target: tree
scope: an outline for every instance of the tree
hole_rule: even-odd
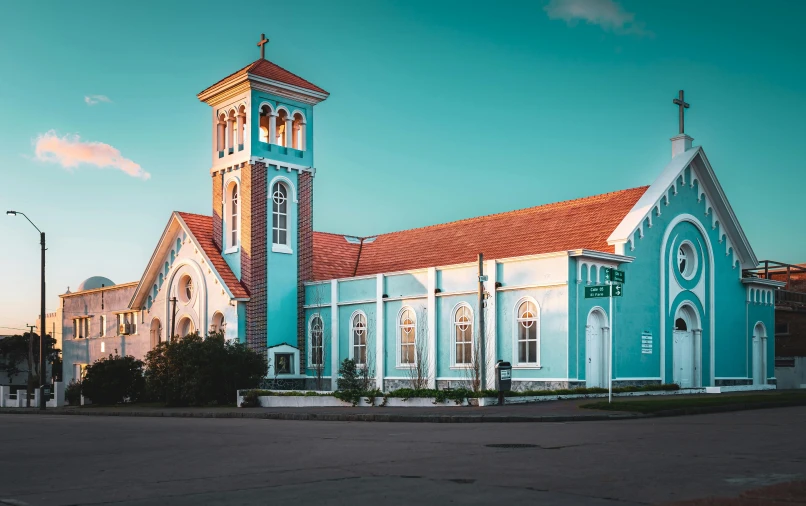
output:
[[[11,336],[0,340],[0,371],[4,371],[11,382],[14,376],[23,373],[27,374],[28,395],[27,405],[30,406],[30,398],[33,391],[39,384],[39,373],[38,368],[40,352],[39,347],[39,335],[35,333],[26,333],[22,335]],[[51,335],[45,335],[45,346],[46,362],[51,365],[52,375],[57,371],[61,374],[61,350],[55,348],[56,341]],[[22,369],[24,363],[26,368]]]
[[[145,389],[145,381],[143,373],[144,363],[131,356],[119,356],[116,349],[114,355],[110,354],[107,358],[100,359],[87,368],[85,377],[81,383],[81,393],[95,404],[116,404],[126,402],[137,402],[142,396]]]
[[[407,371],[411,387],[416,390],[426,389],[429,385],[430,375],[430,359],[428,345],[428,315],[427,310],[423,310],[421,315],[417,320],[417,330],[414,344],[413,361],[410,367]]]
[[[251,350],[244,344],[225,340],[222,332],[212,332],[204,339],[196,333],[165,343],[159,343],[156,348],[148,352],[146,359],[146,386],[150,396],[169,405],[178,406],[188,405],[231,404],[235,402],[237,389],[257,388],[268,372],[268,363],[265,355]]]

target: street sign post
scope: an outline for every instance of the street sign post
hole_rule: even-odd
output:
[[[614,268],[606,268],[605,271],[605,281],[623,284],[625,281],[625,275],[624,271],[621,271]]]
[[[606,268],[604,274],[606,285],[585,286],[585,298],[609,298],[609,312],[608,317],[610,321],[609,325],[610,331],[608,332],[610,341],[609,347],[610,351],[608,371],[608,401],[612,403],[613,355],[613,311],[614,297],[623,297],[623,285],[625,281],[625,272],[614,268]]]
[[[619,284],[613,284],[611,285],[598,285],[585,287],[585,298],[596,298],[619,297],[623,296],[623,285]]]

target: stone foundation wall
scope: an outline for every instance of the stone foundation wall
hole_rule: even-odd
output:
[[[752,379],[715,379],[715,386],[731,386],[750,385],[754,384]]]
[[[655,380],[619,380],[613,379],[613,387],[640,387],[650,385],[658,385],[662,384],[661,379]]]

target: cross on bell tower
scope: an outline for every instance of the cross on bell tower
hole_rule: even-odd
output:
[[[261,34],[261,39],[257,44],[260,48],[261,55],[260,59],[265,59],[265,46],[269,41],[270,40],[265,38],[265,34]]]
[[[679,111],[679,134],[684,134],[684,109],[690,108],[690,104],[685,102],[684,97],[684,90],[679,90],[678,98],[673,99],[673,104],[678,105]]]

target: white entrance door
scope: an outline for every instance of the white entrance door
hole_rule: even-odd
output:
[[[752,349],[753,363],[753,385],[761,385],[766,384],[766,355],[765,351],[766,343],[766,335],[765,330],[761,324],[757,324],[754,329]]]
[[[673,380],[682,388],[690,388],[694,386],[694,370],[693,335],[690,330],[675,330],[673,336],[674,336],[673,351]]]
[[[607,387],[607,371],[608,367],[607,356],[607,330],[603,315],[598,311],[592,311],[588,317],[588,324],[586,328],[586,385],[588,388],[595,387]]]

